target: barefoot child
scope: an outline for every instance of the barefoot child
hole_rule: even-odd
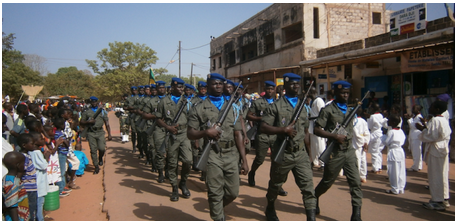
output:
[[[369,131],[367,122],[361,117],[363,111],[360,107],[357,112],[357,116],[356,120],[352,121],[354,122],[353,135],[353,139],[352,143],[355,150],[356,148],[356,153],[361,181],[362,183],[366,183],[367,168],[366,153],[368,149],[368,145],[370,140],[370,133]]]

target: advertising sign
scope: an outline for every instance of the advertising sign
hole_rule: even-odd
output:
[[[426,3],[421,3],[405,9],[402,9],[392,13],[390,16],[390,30],[391,36],[399,35],[421,30],[426,28]]]
[[[453,51],[451,47],[446,45],[441,45],[429,48],[424,48],[417,50],[409,51],[402,53],[401,58],[401,72],[404,73],[414,72],[431,71],[437,70],[452,69]]]

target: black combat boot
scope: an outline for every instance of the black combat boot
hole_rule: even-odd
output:
[[[316,198],[316,209],[315,214],[318,215],[320,214],[319,202],[319,198]]]
[[[278,195],[283,196],[287,196],[288,194],[288,192],[286,191],[281,187],[278,193]]]
[[[257,169],[258,169],[260,165],[257,164],[253,162],[250,172],[248,174],[248,182],[249,186],[254,187],[255,185],[255,173]]]
[[[200,170],[196,168],[196,165],[198,161],[198,156],[193,156],[192,170],[197,172]]]
[[[96,164],[95,169],[93,174],[98,174],[100,170],[99,166],[97,165]]]
[[[179,200],[179,198],[178,187],[176,186],[172,186],[172,192],[170,198],[170,200],[174,202]]]
[[[265,216],[266,214],[267,221],[279,221],[278,216],[277,218],[276,211],[274,206],[274,202],[271,202],[269,201],[265,211]]]
[[[132,144],[133,148],[132,153],[134,154],[136,151],[136,133],[132,132],[131,135]]]
[[[361,207],[359,206],[353,206],[352,209],[352,215],[350,220],[353,221],[361,221]]]
[[[105,151],[101,151],[100,149],[99,154],[99,166],[103,166],[103,157],[105,153]]]
[[[163,169],[158,169],[158,173],[159,177],[158,175],[158,181],[157,179],[158,183],[163,183],[164,181]]]
[[[186,185],[186,180],[181,180],[179,183],[179,187],[182,191],[182,197],[185,198],[189,198],[191,195],[189,190]]]
[[[316,209],[306,209],[306,213],[307,221],[315,221]]]

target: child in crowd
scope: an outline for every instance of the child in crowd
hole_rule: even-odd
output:
[[[77,145],[76,143],[74,154],[76,155],[80,162],[79,168],[76,172],[76,176],[80,177],[81,176],[83,175],[86,167],[89,163],[88,159],[85,154],[85,153],[80,150],[82,150],[82,146],[79,142]]]
[[[26,128],[25,127],[24,119],[29,113],[28,108],[27,106],[23,104],[18,104],[20,105],[17,105],[16,111],[18,115],[18,118],[15,120],[13,128],[10,132],[10,134],[13,136],[10,136],[10,143],[14,146],[16,151],[20,151],[20,147],[17,142],[17,140],[20,134],[24,133]]]
[[[386,134],[381,137],[381,140],[384,145],[388,147],[387,160],[387,171],[391,187],[391,189],[386,191],[387,193],[400,194],[400,193],[404,194],[404,188],[406,184],[406,174],[405,155],[404,151],[402,147],[404,145],[406,137],[403,131],[398,127],[400,122],[400,117],[391,113],[388,120],[388,124],[392,129],[388,130]]]
[[[20,134],[17,140],[19,146],[20,146],[22,154],[25,156],[25,173],[22,177],[22,181],[25,189],[26,189],[29,204],[30,216],[31,221],[36,219],[37,205],[37,195],[36,170],[34,165],[29,154],[29,152],[33,151],[37,149],[34,142],[32,135],[25,133],[24,134]]]
[[[79,168],[80,163],[79,160],[74,153],[75,139],[73,141],[73,139],[75,135],[73,132],[74,130],[72,129],[74,125],[72,117],[73,115],[72,111],[69,109],[60,109],[59,112],[59,116],[65,120],[65,127],[63,131],[65,135],[68,142],[69,142],[67,158],[68,162],[72,165],[72,168],[68,171],[70,178],[69,183],[68,181],[67,187],[71,189],[79,189],[80,187],[76,185],[75,185],[74,181],[76,172]]]
[[[44,221],[43,208],[44,210],[44,199],[49,189],[48,186],[47,171],[48,163],[45,158],[49,158],[50,152],[45,149],[45,141],[41,133],[36,132],[31,130],[30,134],[33,137],[34,143],[37,149],[29,152],[33,163],[36,169],[36,173],[37,179],[36,178],[37,186],[37,192],[38,196],[37,201],[37,221]]]
[[[47,147],[50,153],[47,170],[48,180],[49,184],[54,184],[57,182],[61,181],[61,174],[60,170],[59,159],[57,149],[58,149],[55,145],[56,141],[55,143],[54,136],[55,136],[54,129],[52,126],[46,125],[45,124],[44,129],[46,132],[50,137],[51,138],[45,138],[46,143],[49,144]]]
[[[8,171],[7,175],[3,178],[2,183],[2,189],[3,203],[7,210],[3,210],[3,214],[6,220],[13,220],[28,221],[30,217],[29,204],[26,190],[23,185],[21,179],[25,172],[25,156],[18,152],[13,151],[6,154],[3,159],[3,164],[7,167]]]
[[[357,156],[359,172],[361,180],[362,183],[366,183],[367,167],[366,153],[368,149],[368,145],[370,140],[370,133],[369,131],[367,122],[361,117],[363,111],[360,107],[357,111],[357,118],[354,122],[353,135],[353,141],[352,143],[355,150],[356,148],[356,156]]]
[[[431,198],[430,202],[422,204],[424,208],[443,211],[450,206],[448,199],[449,199],[449,179],[448,172],[449,168],[448,161],[448,155],[449,151],[448,147],[451,133],[452,132],[448,123],[448,122],[442,114],[447,108],[447,103],[442,101],[434,101],[429,108],[429,113],[434,116],[426,124],[422,119],[422,124],[416,124],[417,129],[421,130],[422,132],[419,136],[420,141],[427,143],[425,150],[424,158],[428,166],[428,179]]]
[[[57,184],[59,187],[60,197],[64,197],[69,195],[69,191],[72,191],[69,189],[65,189],[66,185],[66,164],[69,144],[65,134],[64,135],[63,131],[65,127],[65,120],[62,118],[58,118],[54,119],[53,123],[56,128],[54,135],[54,139],[56,140],[56,145],[58,149],[59,162],[60,168],[61,177],[61,181],[57,182]]]
[[[422,141],[418,138],[421,133],[421,131],[416,128],[416,123],[419,123],[421,118],[423,118],[421,114],[421,109],[423,108],[419,105],[414,105],[412,108],[412,115],[405,114],[405,118],[406,118],[410,128],[409,133],[408,139],[409,143],[409,148],[412,154],[413,162],[412,168],[408,168],[408,171],[412,172],[413,171],[420,171],[422,168]]]
[[[380,112],[379,104],[373,102],[370,107],[371,107],[370,116],[367,120],[369,131],[370,129],[370,142],[368,146],[368,151],[371,155],[372,167],[372,173],[378,174],[382,172],[382,151],[384,147],[381,141],[382,131],[382,127],[384,122],[384,118]]]

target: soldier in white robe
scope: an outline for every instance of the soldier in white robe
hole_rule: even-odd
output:
[[[362,109],[359,108],[357,112],[357,118],[353,121],[354,125],[353,132],[353,138],[352,143],[355,150],[356,148],[356,156],[357,156],[359,172],[361,180],[362,183],[366,183],[367,168],[367,164],[366,153],[368,149],[368,145],[370,141],[370,134],[367,122],[359,115],[362,113]]]
[[[450,206],[448,201],[449,197],[449,181],[448,172],[449,168],[448,161],[448,147],[450,138],[451,130],[447,120],[441,114],[446,111],[447,103],[442,101],[434,101],[429,109],[429,113],[433,115],[434,117],[430,119],[427,123],[417,124],[416,127],[423,132],[419,136],[420,141],[427,143],[425,150],[424,158],[428,168],[428,179],[431,197],[430,203],[424,203],[423,206],[428,209],[441,210],[445,210],[446,207]]]
[[[400,194],[400,193],[404,194],[404,188],[406,184],[406,174],[405,155],[404,151],[402,147],[405,143],[406,137],[402,129],[398,127],[400,117],[396,115],[390,115],[389,118],[388,125],[393,128],[387,131],[387,134],[383,135],[381,138],[382,143],[388,148],[387,159],[387,172],[391,188],[390,190],[386,190],[387,193]]]
[[[410,171],[420,171],[422,168],[422,142],[419,138],[421,131],[416,128],[415,124],[420,122],[420,119],[423,118],[420,112],[421,112],[422,107],[419,105],[414,105],[412,109],[412,116],[406,115],[404,116],[409,119],[407,121],[409,125],[410,130],[409,131],[408,142],[409,140],[409,148],[412,154],[413,162],[413,163],[412,167],[407,170]]]
[[[314,166],[323,166],[323,162],[319,160],[319,156],[323,153],[326,147],[326,139],[315,135],[313,134],[314,124],[315,119],[311,120],[310,120],[309,131],[310,135],[311,157]],[[309,93],[309,97],[312,99],[310,106],[311,106],[310,113],[310,119],[312,118],[318,117],[319,115],[320,110],[324,107],[325,107],[325,103],[322,98],[318,97],[317,98],[317,93],[316,88],[312,87]]]
[[[373,115],[372,113],[368,119],[367,118],[368,127],[370,131],[370,142],[368,146],[368,151],[371,155],[372,167],[372,173],[382,173],[382,151],[384,147],[381,141],[382,134],[382,128],[384,123],[384,119],[382,115],[379,111],[380,111],[380,106],[376,103],[371,106]]]

